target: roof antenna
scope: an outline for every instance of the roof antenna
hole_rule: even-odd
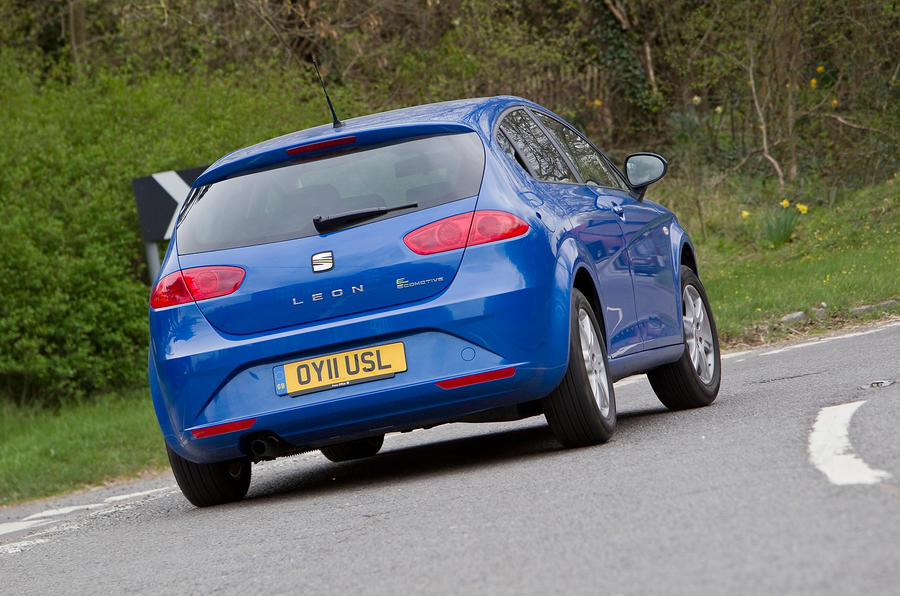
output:
[[[314,55],[312,55],[311,59],[320,82],[329,108],[333,117],[333,128],[339,128],[343,126],[343,124],[337,116],[327,91],[325,83],[320,73],[317,61]]]

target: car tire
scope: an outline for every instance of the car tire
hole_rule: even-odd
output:
[[[715,323],[705,289],[696,274],[689,267],[681,266],[682,320],[685,348],[680,360],[648,372],[647,376],[654,391],[661,402],[670,410],[680,410],[707,406],[715,400],[719,390],[721,378],[721,366],[719,342]]]
[[[605,443],[613,435],[616,425],[616,406],[613,385],[610,375],[605,339],[589,301],[578,289],[572,289],[570,320],[569,360],[566,372],[561,382],[551,394],[543,399],[542,403],[546,419],[555,436],[565,447],[577,447]]]
[[[372,436],[320,448],[323,455],[332,462],[340,462],[374,456],[378,453],[383,445],[384,438],[384,434]]]
[[[251,478],[251,461],[244,459],[240,459],[210,464],[194,463],[178,455],[167,444],[166,448],[172,470],[178,485],[187,500],[199,508],[222,504],[242,499],[247,493]]]

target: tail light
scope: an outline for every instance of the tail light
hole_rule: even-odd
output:
[[[246,273],[242,268],[230,266],[207,266],[179,270],[164,277],[154,286],[150,299],[150,306],[155,309],[227,295],[236,291],[240,286]]]
[[[426,255],[520,236],[529,230],[528,224],[515,215],[501,211],[485,210],[453,216],[430,223],[407,234],[404,238],[404,242],[409,249],[418,254]]]

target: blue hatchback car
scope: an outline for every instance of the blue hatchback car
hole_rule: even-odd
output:
[[[665,174],[667,161],[649,152],[629,156],[622,172],[582,134],[547,109],[518,97],[498,97],[438,103],[377,114],[289,134],[221,157],[197,179],[182,206],[163,266],[150,297],[149,383],[176,481],[189,501],[202,507],[239,499],[248,492],[252,463],[316,448],[334,462],[372,456],[380,450],[385,434],[456,421],[512,420],[543,413],[556,437],[567,447],[608,441],[616,426],[615,380],[645,372],[661,402],[673,410],[703,406],[715,400],[720,384],[719,344],[709,302],[700,280],[692,243],[670,210],[643,198],[646,188]]]

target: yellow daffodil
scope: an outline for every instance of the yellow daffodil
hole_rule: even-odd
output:
[[[820,74],[822,74],[823,73],[825,69],[824,66],[821,65],[816,68],[816,72]]]
[[[785,199],[781,201],[780,204],[783,208],[787,208],[790,204],[790,202],[786,199]]]
[[[816,89],[818,85],[818,82],[816,78],[812,78],[811,80],[810,78],[810,85],[812,89]]]
[[[723,110],[723,109],[721,105],[720,106],[716,106],[714,110],[716,114],[722,114]]]
[[[695,106],[700,104],[702,100],[700,96],[695,95],[692,99],[692,102]]]
[[[592,103],[593,106],[596,107],[602,107],[603,103],[600,99],[594,99]]]
[[[838,104],[838,100],[836,99],[832,99],[831,104],[832,107],[837,107]]]
[[[742,210],[741,213],[741,218],[744,219],[748,218],[750,214],[747,210]]]
[[[802,214],[806,214],[808,210],[808,208],[805,204],[801,204],[799,203],[795,205],[798,211]]]

